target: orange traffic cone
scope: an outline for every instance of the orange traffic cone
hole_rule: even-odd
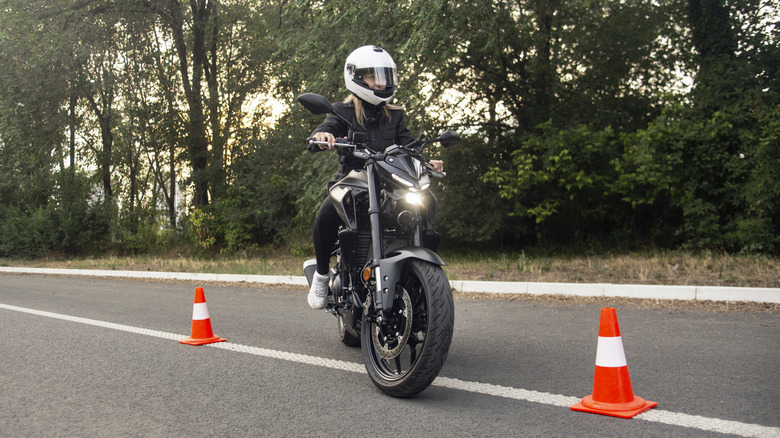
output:
[[[178,342],[191,345],[200,345],[226,341],[226,339],[221,338],[213,334],[203,288],[197,287],[195,293],[192,321],[191,337]]]
[[[588,412],[626,418],[630,418],[644,411],[657,406],[656,402],[646,401],[633,394],[631,383],[615,310],[614,308],[602,308],[601,313],[593,389],[592,395],[587,396],[580,402],[570,407],[572,410]]]

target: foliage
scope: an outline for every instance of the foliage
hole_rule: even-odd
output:
[[[443,159],[449,176],[433,187],[440,202],[438,225],[448,244],[515,249],[530,245],[555,247],[642,246],[775,254],[780,250],[780,28],[770,0],[621,0],[425,0],[387,1],[241,0],[92,0],[6,0],[0,12],[0,256],[36,256],[50,252],[85,254],[105,251],[145,253],[190,243],[203,253],[236,253],[260,245],[290,243],[301,256],[309,251],[310,226],[335,169],[333,155],[305,153],[303,140],[323,119],[304,112],[294,100],[301,92],[316,92],[338,101],[347,95],[341,75],[345,56],[358,45],[379,44],[395,56],[401,78],[396,101],[404,106],[412,133],[457,129],[465,139],[459,147],[429,149],[429,156]]]
[[[621,150],[612,129],[594,130],[586,126],[579,126],[569,129],[556,129],[548,122],[537,127],[537,132],[524,140],[519,148],[512,152],[510,164],[505,168],[493,167],[485,174],[484,180],[497,184],[501,198],[512,201],[513,205],[510,215],[533,220],[539,240],[557,243],[601,238],[622,229],[619,225],[625,220],[628,210],[616,199],[611,187],[616,175],[609,171],[609,162],[620,154]]]
[[[499,190],[497,186],[481,178],[493,163],[494,147],[478,136],[464,138],[463,144],[449,148],[441,152],[441,157],[445,163],[446,178],[439,182],[440,186],[435,188],[439,201],[437,216],[437,225],[448,238],[463,242],[485,243],[497,240],[511,242],[516,242],[521,238],[523,229],[514,219],[507,216],[511,205],[497,195]]]
[[[53,198],[43,205],[5,204],[0,207],[0,254],[7,256],[22,256],[26,257],[39,256],[49,252],[64,252],[68,254],[78,254],[103,251],[107,248],[113,228],[112,218],[116,216],[111,204],[96,199],[91,192],[89,180],[81,173],[74,177],[68,174],[63,177],[71,179],[63,191],[55,193]]]
[[[777,138],[777,121],[764,118],[777,114],[778,104],[768,107],[759,100],[749,99],[743,103],[717,111],[704,118],[679,105],[672,107],[647,128],[625,136],[626,152],[623,159],[613,161],[620,174],[617,187],[627,201],[642,215],[643,231],[658,241],[674,235],[676,243],[684,243],[694,248],[722,248],[734,251],[757,252],[772,252],[777,249],[778,211],[778,165],[780,161]]]

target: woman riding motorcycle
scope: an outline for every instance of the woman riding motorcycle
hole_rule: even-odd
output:
[[[319,141],[328,143],[318,147],[333,151],[336,137],[348,137],[350,128],[345,119],[353,126],[353,130],[364,133],[369,147],[376,152],[394,144],[406,145],[414,139],[405,124],[403,108],[390,103],[397,88],[397,69],[392,57],[382,48],[368,44],[355,50],[347,58],[343,73],[346,87],[352,94],[342,102],[333,104],[334,111],[338,116],[330,114],[310,136]],[[341,220],[328,196],[319,209],[313,228],[313,237],[317,266],[308,296],[308,304],[314,309],[323,309],[327,306],[330,256],[338,237],[338,230]],[[363,167],[363,161],[352,156],[340,155],[338,172],[328,186],[329,187],[352,171]],[[442,171],[444,162],[432,159],[430,163],[435,170]]]

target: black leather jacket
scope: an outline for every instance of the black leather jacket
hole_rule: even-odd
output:
[[[374,151],[384,151],[385,148],[394,144],[406,145],[413,140],[412,136],[405,123],[403,110],[390,110],[391,119],[384,118],[381,108],[365,103],[363,104],[366,118],[364,127],[358,124],[353,103],[333,102],[334,112],[350,122],[356,131],[361,131],[366,133],[368,140],[368,146]],[[346,137],[349,133],[349,126],[334,115],[328,115],[324,122],[312,132],[312,136],[318,132],[329,132],[336,137]],[[362,168],[364,161],[349,155],[339,155],[339,169],[336,176],[337,180],[345,176],[352,170]]]

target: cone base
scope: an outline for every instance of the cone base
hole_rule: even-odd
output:
[[[593,400],[591,394],[582,399],[582,401],[570,407],[571,410],[607,415],[622,418],[631,418],[645,411],[657,406],[657,402],[647,401],[636,395],[633,401],[624,403],[612,403],[598,402]]]
[[[201,345],[220,342],[224,342],[227,340],[217,336],[213,336],[208,338],[195,338],[189,337],[186,339],[178,341],[183,344],[194,345]]]

